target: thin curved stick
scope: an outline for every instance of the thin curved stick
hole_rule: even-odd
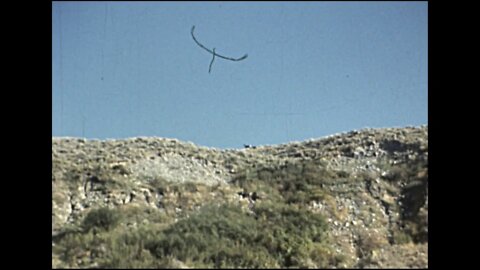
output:
[[[209,74],[211,72],[211,68],[215,59],[216,54],[215,53],[215,48],[213,48],[213,57],[210,63],[209,68]]]
[[[205,50],[215,56],[217,56],[224,59],[232,61],[240,61],[245,59],[248,57],[248,53],[243,56],[239,58],[234,58],[223,56],[219,54],[216,53],[216,52],[209,49],[204,46],[195,38],[194,33],[195,26],[192,26],[191,31],[191,33],[192,37],[197,44],[198,45]],[[212,61],[213,63],[213,60]]]

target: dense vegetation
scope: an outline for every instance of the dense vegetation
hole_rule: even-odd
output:
[[[293,267],[306,267],[314,265],[328,267],[342,259],[333,256],[326,241],[325,232],[328,227],[322,216],[288,204],[265,204],[255,208],[253,212],[247,212],[236,206],[224,204],[222,205],[206,205],[198,212],[163,229],[153,225],[144,225],[134,229],[125,229],[114,227],[116,223],[111,210],[101,209],[86,217],[84,224],[88,229],[78,232],[73,232],[62,238],[58,245],[64,261],[75,263],[78,255],[87,252],[92,256],[99,256],[100,267],[172,267],[173,258],[195,267],[236,268]]]

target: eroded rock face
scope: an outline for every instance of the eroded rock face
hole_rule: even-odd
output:
[[[346,258],[343,267],[428,267],[427,246],[428,240],[428,126],[417,127],[378,129],[369,129],[334,135],[324,138],[278,145],[232,150],[213,149],[171,139],[159,138],[138,138],[104,141],[69,138],[52,138],[52,180],[53,202],[52,231],[60,231],[66,226],[80,223],[90,209],[106,206],[122,208],[133,206],[160,212],[172,213],[181,219],[208,202],[225,202],[234,203],[253,212],[254,205],[268,199],[265,193],[255,193],[257,200],[252,200],[252,195],[255,190],[239,191],[236,184],[239,177],[253,175],[261,181],[280,175],[303,173],[308,176],[307,170],[312,174],[325,173],[330,176],[318,183],[319,197],[304,203],[312,211],[322,213],[329,223],[331,241],[337,252]],[[186,190],[179,191],[172,186],[181,183],[192,185]],[[125,221],[125,226],[134,226],[139,222],[149,221]]]

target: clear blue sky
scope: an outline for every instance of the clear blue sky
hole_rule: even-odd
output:
[[[244,143],[258,145],[286,143],[369,127],[393,127],[428,124],[428,83],[427,2],[53,2],[52,25],[52,135],[101,139],[152,136],[175,138],[205,146],[223,148],[240,148]],[[210,74],[207,69],[213,56],[195,44],[189,32],[194,24],[196,38],[207,47],[223,55],[236,58],[248,54],[248,59],[236,62],[216,58]]]

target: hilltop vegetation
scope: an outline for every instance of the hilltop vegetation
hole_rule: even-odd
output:
[[[52,153],[53,160],[52,177],[53,203],[52,230],[52,259],[54,268],[307,268],[428,267],[428,128],[424,126],[416,128],[370,129],[346,133],[309,141],[237,150],[220,150],[197,146],[175,140],[158,138],[138,138],[110,141],[90,141],[72,138],[54,138]]]

